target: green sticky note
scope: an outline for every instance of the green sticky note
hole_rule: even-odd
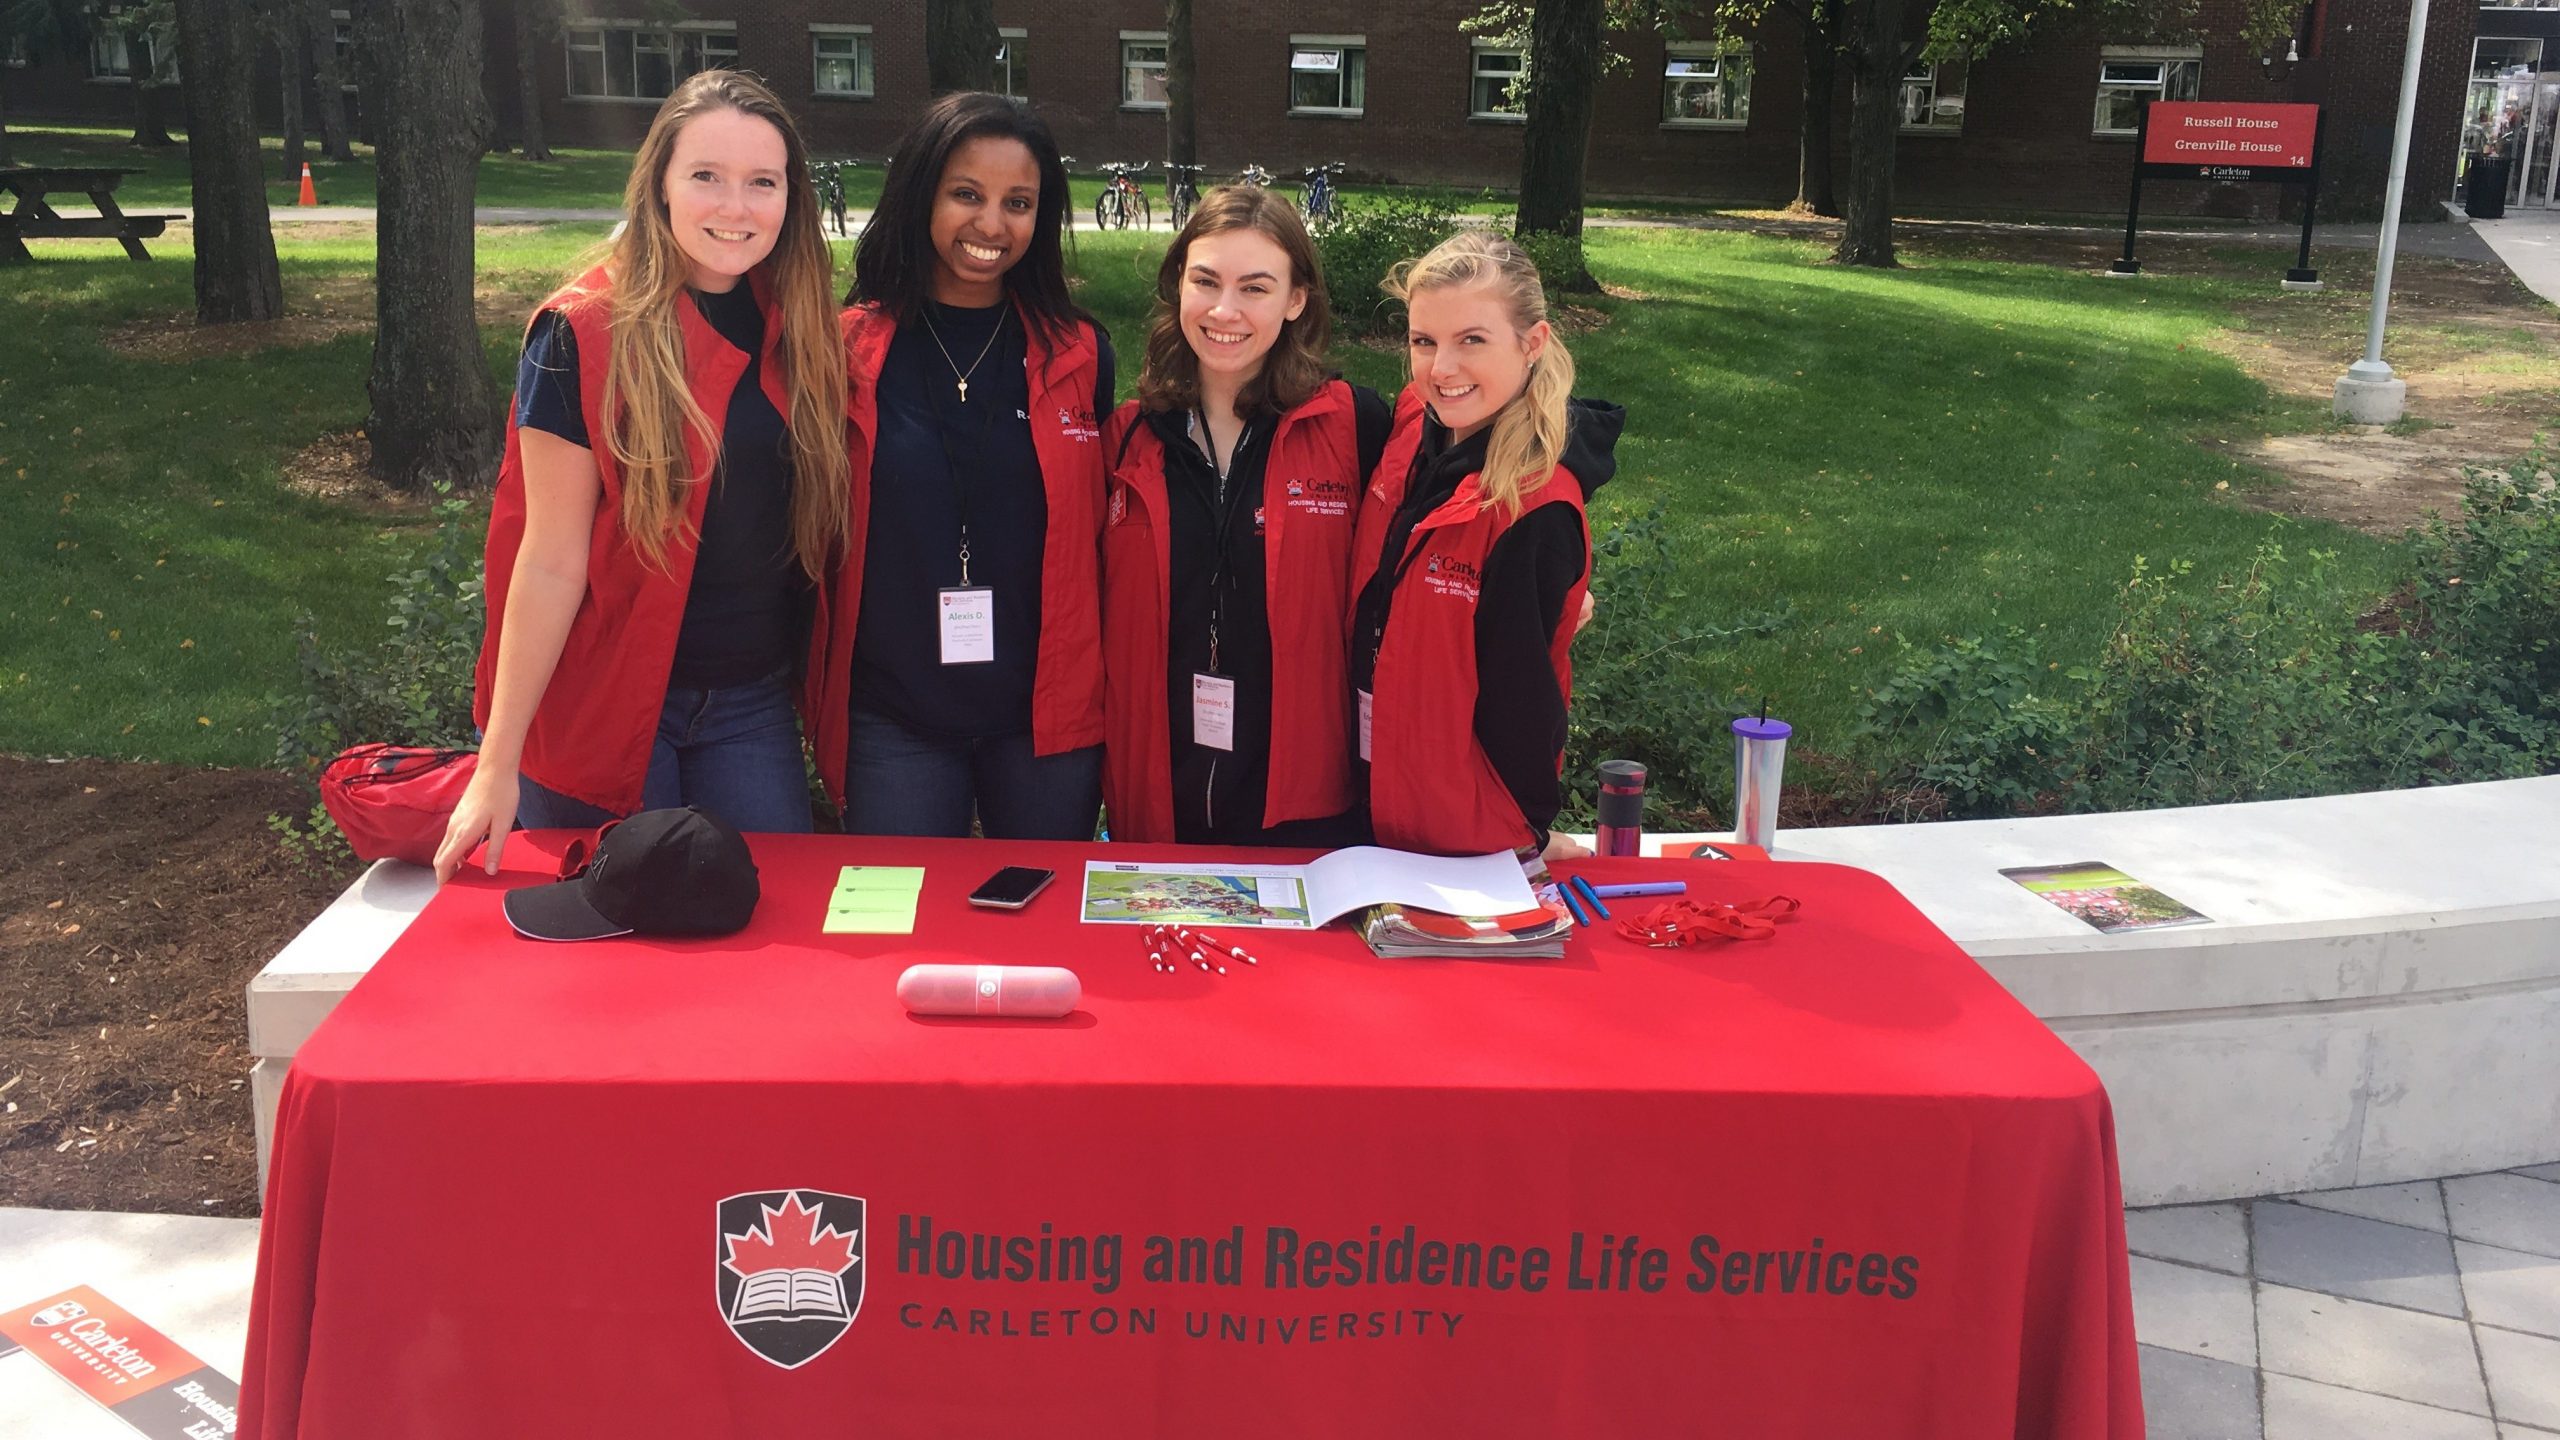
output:
[[[843,866],[829,902],[821,933],[829,934],[912,934],[924,872],[920,867]]]

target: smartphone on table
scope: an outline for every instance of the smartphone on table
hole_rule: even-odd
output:
[[[1010,866],[1000,869],[967,897],[969,904],[984,908],[1021,909],[1054,879],[1054,871],[1033,867]]]

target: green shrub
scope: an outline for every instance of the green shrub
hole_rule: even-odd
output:
[[[1790,615],[1785,606],[1747,615],[1704,615],[1702,595],[1687,581],[1699,571],[1677,554],[1679,532],[1660,501],[1595,533],[1593,545],[1594,618],[1573,643],[1574,691],[1565,764],[1566,824],[1588,826],[1599,761],[1620,757],[1646,764],[1648,808],[1667,827],[1675,815],[1692,819],[1719,811],[1730,799],[1733,749],[1728,723],[1739,710],[1719,706],[1705,697],[1730,694],[1730,682],[1717,684],[1714,642],[1784,629]]]
[[[436,505],[436,536],[417,568],[395,578],[380,632],[371,642],[341,650],[322,645],[307,614],[300,622],[298,648],[302,694],[279,709],[277,720],[277,764],[316,781],[323,765],[348,746],[371,742],[466,748],[476,745],[472,713],[474,673],[484,618],[481,519],[468,503],[448,497]],[[270,823],[290,855],[320,865],[346,853],[343,839],[316,804],[305,821],[271,816]]]
[[[1597,288],[1586,265],[1583,237],[1543,231],[1525,233],[1514,231],[1512,236],[1537,267],[1542,285],[1551,303],[1559,302],[1569,295],[1592,293]]]
[[[2118,620],[2094,665],[2064,671],[2040,659],[2031,635],[1969,639],[1909,657],[1863,711],[1862,737],[1896,753],[1895,775],[1962,817],[2060,809],[2105,811],[2260,800],[2524,776],[2560,769],[2560,501],[2537,453],[2502,474],[2475,474],[2466,488],[2459,524],[2438,520],[2413,536],[2405,578],[2393,601],[2362,617],[2337,604],[2327,553],[2263,545],[2245,570],[2203,584],[2180,562],[2157,572],[2141,560],[2119,596]]]
[[[1319,227],[1315,233],[1336,328],[1348,339],[1397,334],[1403,322],[1401,307],[1389,300],[1380,287],[1389,269],[1399,261],[1421,255],[1457,230],[1459,217],[1447,204],[1426,198],[1395,198],[1344,204],[1339,218]]]

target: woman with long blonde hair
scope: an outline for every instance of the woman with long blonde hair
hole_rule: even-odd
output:
[[[1609,403],[1572,400],[1573,361],[1549,322],[1536,265],[1507,237],[1470,229],[1392,270],[1384,288],[1407,307],[1410,383],[1398,401],[1394,432],[1362,498],[1351,653],[1361,766],[1377,841],[1398,848],[1450,854],[1548,848],[1562,797],[1560,770],[1571,690],[1570,646],[1588,591],[1590,546],[1585,500],[1611,477],[1624,410]]]
[[[806,831],[811,817],[793,693],[819,588],[839,563],[846,531],[846,368],[834,316],[831,268],[800,137],[778,98],[752,76],[716,69],[687,78],[662,105],[637,154],[625,197],[626,224],[605,258],[544,302],[529,324],[490,526],[486,569],[489,622],[478,664],[476,714],[484,733],[476,772],[436,858],[444,879],[483,841],[493,874],[510,827],[592,826],[643,808],[697,805],[742,830]]]

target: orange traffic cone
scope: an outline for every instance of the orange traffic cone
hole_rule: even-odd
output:
[[[318,205],[310,166],[307,161],[302,164],[297,205],[307,207]]]

